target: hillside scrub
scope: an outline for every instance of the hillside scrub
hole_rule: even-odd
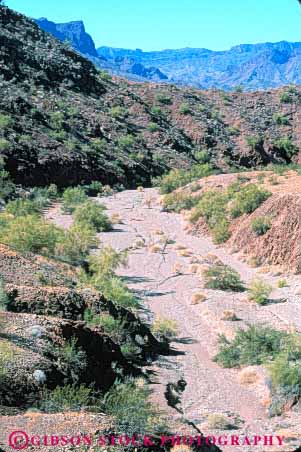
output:
[[[204,271],[203,274],[205,287],[210,289],[227,291],[228,290],[236,292],[241,292],[245,290],[245,288],[242,281],[241,281],[239,273],[230,267],[226,265],[222,264],[219,265],[217,264]]]
[[[182,170],[178,169],[172,170],[170,172],[154,181],[159,188],[161,194],[166,194],[170,193],[178,188],[186,185],[189,183],[215,173],[211,165],[207,163],[199,165],[193,165],[191,170]]]

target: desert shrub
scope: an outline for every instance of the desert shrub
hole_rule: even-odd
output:
[[[158,124],[154,122],[150,122],[147,127],[147,129],[151,132],[155,132],[159,130],[159,126]]]
[[[194,154],[194,156],[200,165],[201,164],[205,164],[210,162],[210,156],[209,152],[205,149],[197,151]]]
[[[22,199],[20,198],[13,201],[9,201],[6,206],[5,209],[6,212],[16,217],[39,214],[41,211],[40,207],[34,201],[27,199]]]
[[[104,314],[94,313],[91,309],[87,309],[84,314],[84,319],[87,323],[89,327],[102,327],[105,333],[109,335],[119,344],[125,336],[124,322],[117,319],[108,314]]]
[[[261,143],[262,139],[261,137],[255,136],[246,136],[245,140],[248,146],[253,150],[255,150],[257,146]]]
[[[240,189],[233,197],[232,205],[231,206],[230,211],[233,218],[236,218],[244,214],[249,214],[256,210],[265,200],[267,200],[271,193],[261,188],[254,184],[248,184]]]
[[[115,276],[110,279],[102,281],[98,280],[99,284],[98,286],[99,289],[107,299],[111,300],[118,305],[122,306],[128,309],[135,309],[139,307],[139,301],[123,282],[121,279]]]
[[[290,95],[292,94],[286,91],[285,91],[280,94],[280,102],[283,103],[293,103],[294,100],[292,95]]]
[[[14,349],[10,342],[2,341],[0,343],[0,385],[1,383],[1,379],[5,377],[6,376],[9,365],[14,360],[15,356]]]
[[[74,385],[66,385],[61,387],[57,387],[52,391],[44,391],[41,401],[38,403],[38,407],[41,411],[49,413],[54,413],[86,410],[97,405],[94,396],[92,389],[87,387],[83,385],[78,386],[73,384]]]
[[[90,196],[96,196],[100,193],[102,192],[103,186],[101,182],[99,181],[93,181],[88,185],[86,185],[82,188],[84,188],[87,195]]]
[[[0,222],[0,241],[22,252],[44,253],[49,254],[53,254],[57,242],[62,235],[62,231],[42,218],[40,218],[35,215],[27,215],[23,217],[15,217],[8,221],[4,224]]]
[[[104,211],[105,207],[102,205],[93,201],[89,200],[75,208],[74,215],[74,220],[75,224],[80,225],[86,226],[96,230],[98,232],[108,231],[112,229],[112,225],[110,220]]]
[[[236,292],[240,292],[245,290],[243,283],[240,278],[240,274],[230,267],[226,265],[213,265],[213,266],[205,270],[203,274],[206,288],[222,290],[226,291],[228,290]]]
[[[5,290],[4,284],[2,279],[0,277],[0,310],[5,310],[9,300],[8,296]]]
[[[151,393],[149,389],[142,379],[135,380],[133,379],[129,379],[123,382],[117,381],[104,397],[104,407],[107,414],[113,417],[115,426],[116,433],[120,433],[127,432],[128,437],[132,437],[135,434],[141,434],[156,433],[155,420],[159,415],[158,411],[153,407],[149,399]]]
[[[298,147],[292,143],[292,142],[291,138],[287,137],[282,137],[274,142],[274,145],[278,148],[285,158],[289,159],[293,157],[294,155],[298,153]]]
[[[127,109],[121,106],[114,106],[116,107],[112,107],[109,112],[110,116],[116,119],[121,119],[125,118],[128,114],[128,113]]]
[[[158,106],[153,106],[151,109],[151,114],[155,116],[161,116],[162,114],[162,109]]]
[[[91,249],[97,246],[98,242],[95,234],[95,230],[86,224],[81,224],[75,223],[70,229],[62,232],[56,241],[55,248],[55,256],[59,259],[70,263],[74,265],[79,265],[83,263],[86,259]]]
[[[233,136],[239,136],[240,134],[240,129],[234,126],[229,126],[228,129],[228,133]]]
[[[251,221],[251,223],[252,231],[258,236],[264,235],[271,227],[271,221],[269,218],[265,217],[258,217]]]
[[[276,124],[281,125],[289,125],[290,123],[289,119],[285,116],[278,113],[276,113],[273,115],[273,119]]]
[[[286,333],[278,331],[268,327],[256,326],[251,326],[248,330],[239,329],[234,339],[230,342],[223,334],[219,338],[220,349],[214,360],[226,368],[238,367],[242,365],[259,365],[264,363],[268,360],[276,358],[281,350],[288,336]]]
[[[4,152],[9,150],[11,147],[11,145],[9,141],[4,138],[0,138],[0,152]]]
[[[122,150],[127,150],[131,148],[135,143],[135,138],[131,135],[124,135],[126,136],[122,136],[119,138],[117,143],[119,148],[124,149]]]
[[[0,114],[0,129],[1,131],[5,131],[8,127],[10,127],[13,121],[10,115],[2,114]]]
[[[226,207],[228,200],[227,196],[223,193],[214,190],[210,190],[203,194],[200,200],[191,215],[190,220],[194,222],[198,221],[200,217],[203,217],[209,226],[214,227],[219,220],[226,217]]]
[[[280,288],[282,288],[287,287],[288,283],[286,279],[280,279],[277,283],[277,287]]]
[[[271,292],[272,292],[272,288],[269,284],[264,281],[260,279],[254,279],[250,284],[248,288],[249,295],[249,299],[261,305],[265,304],[268,300],[268,298]]]
[[[178,328],[176,322],[170,319],[163,318],[157,317],[154,322],[152,326],[152,331],[156,337],[157,336],[159,339],[168,338],[166,339],[171,339],[177,335]]]
[[[106,246],[101,249],[98,254],[89,257],[89,270],[94,278],[100,278],[107,279],[111,278],[115,275],[115,271],[121,266],[125,266],[127,263],[127,251],[119,252],[115,250],[110,246]]]
[[[193,208],[198,202],[199,198],[190,194],[183,192],[176,192],[175,190],[175,192],[165,195],[163,202],[164,209],[169,212],[176,212],[178,213],[185,209],[185,210],[189,210]]]
[[[156,100],[160,103],[166,105],[171,105],[172,103],[172,101],[171,97],[163,93],[159,93],[156,97]]]
[[[192,113],[191,109],[189,105],[190,104],[184,103],[182,103],[179,108],[179,113],[183,115],[187,115]]]
[[[100,70],[98,71],[99,77],[102,79],[100,80],[106,81],[110,81],[112,80],[112,76],[106,71],[104,70]]]
[[[213,241],[217,244],[220,244],[225,242],[230,238],[231,234],[229,230],[230,223],[229,222],[226,218],[221,218],[212,228]]]
[[[208,163],[200,165],[195,165],[189,170],[182,170],[176,169],[172,170],[168,173],[162,177],[158,178],[157,183],[159,185],[161,194],[166,194],[170,193],[176,189],[196,180],[206,177],[210,175],[214,172],[211,166]]]
[[[71,383],[76,384],[80,379],[87,366],[87,357],[85,351],[80,347],[78,347],[76,338],[72,338],[68,341],[61,347],[49,345],[48,352],[55,360],[55,364],[58,370],[63,374],[64,378],[64,384]]]
[[[63,210],[68,213],[73,213],[73,212],[78,205],[83,203],[88,200],[88,197],[83,188],[79,187],[71,187],[66,189],[63,193],[62,198],[62,202]]]

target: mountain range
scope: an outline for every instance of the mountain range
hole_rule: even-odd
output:
[[[215,51],[199,48],[190,48],[145,52],[140,49],[135,50],[102,46],[96,49],[93,39],[85,30],[84,23],[80,21],[58,24],[43,18],[35,21],[39,26],[62,41],[68,41],[72,47],[94,62],[98,66],[113,74],[126,77],[131,80],[142,81],[146,80],[167,82],[179,85],[193,86],[202,89],[216,88],[226,90],[232,90],[239,85],[247,91],[275,88],[289,84],[301,84],[301,42],[291,43],[284,41],[276,43],[246,44],[235,46],[229,50],[221,51]]]

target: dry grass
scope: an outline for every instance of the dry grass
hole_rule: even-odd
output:
[[[141,239],[137,239],[133,244],[133,248],[136,249],[141,248],[145,246],[145,242]]]
[[[179,251],[180,250],[186,250],[187,248],[188,247],[182,244],[176,244],[175,247],[175,249]]]
[[[258,382],[259,378],[260,378],[258,374],[255,369],[249,368],[244,368],[239,374],[239,382],[244,385],[249,385]]]
[[[256,268],[260,266],[261,262],[260,264],[260,259],[254,256],[252,257],[251,257],[247,260],[247,264],[252,268]]]
[[[144,188],[142,186],[138,186],[140,187],[137,187],[137,191],[140,192],[144,192]]]
[[[191,298],[191,303],[192,305],[196,305],[203,302],[207,300],[207,298],[205,294],[201,293],[195,293],[197,294],[193,294]]]
[[[234,321],[238,320],[238,318],[235,313],[234,311],[230,310],[225,310],[223,312],[221,320],[228,321]]]
[[[153,245],[152,244],[149,248],[149,251],[153,253],[158,253],[162,251],[162,249],[160,245],[156,244]]]
[[[111,223],[114,225],[119,224],[123,224],[123,222],[122,218],[119,213],[114,213],[113,215],[112,213],[110,220],[111,218]]]
[[[155,229],[155,230],[151,232],[155,235],[164,235],[164,232],[160,229]]]
[[[148,197],[147,199],[146,197],[144,204],[150,209],[154,201],[154,199],[150,197]]]
[[[212,253],[208,253],[204,258],[206,262],[210,263],[211,264],[223,264],[223,263],[220,258]]]
[[[174,265],[172,270],[174,274],[179,274],[177,275],[183,274],[183,267],[181,263],[177,262]]]
[[[183,257],[190,257],[192,255],[192,251],[191,251],[187,249],[184,249],[177,252],[177,254],[178,256]]]

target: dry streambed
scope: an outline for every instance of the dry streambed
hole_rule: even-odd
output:
[[[301,290],[300,277],[292,275],[279,275],[274,272],[259,275],[275,288],[280,278],[285,277],[288,287],[273,290],[270,299],[283,301],[262,306],[250,302],[245,294],[203,289],[201,269],[211,261],[217,259],[237,270],[246,284],[252,280],[258,271],[240,260],[223,247],[218,247],[206,236],[197,237],[186,233],[184,220],[181,215],[163,212],[158,200],[158,193],[154,188],[141,191],[125,191],[100,200],[107,206],[109,215],[118,214],[121,219],[112,232],[99,234],[100,241],[119,250],[129,249],[128,267],[120,269],[119,273],[143,301],[145,308],[140,315],[150,321],[160,318],[175,321],[177,326],[177,338],[171,343],[175,353],[168,357],[160,358],[154,367],[153,399],[174,418],[184,417],[193,423],[205,434],[220,434],[251,435],[282,434],[292,439],[283,446],[265,447],[261,445],[257,450],[278,450],[282,452],[294,450],[301,438],[301,416],[295,411],[280,417],[269,418],[267,414],[269,392],[266,382],[266,371],[260,366],[239,370],[222,368],[212,360],[217,350],[217,340],[220,332],[233,339],[236,330],[254,324],[263,324],[287,331],[294,329],[301,332]],[[175,383],[184,378],[187,384],[176,410],[168,406],[165,394],[168,383]],[[57,207],[48,213],[48,217],[61,226],[69,226],[67,217],[62,215]],[[217,423],[215,414],[222,415],[236,426],[235,430],[227,431]],[[234,322],[228,319],[226,312],[234,312],[238,320]],[[254,446],[236,447],[235,450],[254,451]],[[223,451],[233,451],[233,446],[223,446]]]

